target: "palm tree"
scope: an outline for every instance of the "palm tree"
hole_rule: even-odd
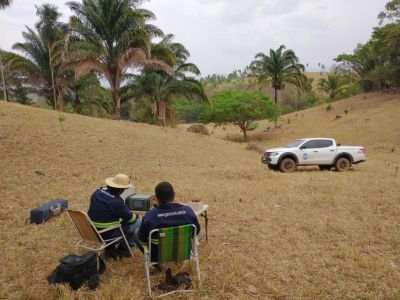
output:
[[[29,90],[27,86],[23,85],[22,79],[20,73],[11,71],[7,69],[3,71],[2,64],[2,58],[5,62],[14,54],[6,51],[0,51],[0,69],[2,77],[2,85],[0,85],[0,94],[2,93],[4,96],[4,100],[9,101],[15,101],[24,104],[29,104],[30,100],[27,97]]]
[[[10,5],[12,2],[12,0],[0,0],[0,9],[3,9]]]
[[[93,72],[80,78],[72,84],[70,84],[66,90],[65,97],[66,103],[70,104],[75,112],[81,114],[99,117],[112,118],[113,114],[112,96],[110,90],[102,87],[96,74]]]
[[[8,100],[7,96],[6,81],[4,71],[3,60],[2,55],[2,51],[0,48],[0,73],[2,80],[2,84],[4,100],[7,102]]]
[[[304,89],[306,89],[307,77],[303,74],[305,67],[300,63],[298,58],[293,50],[285,50],[286,48],[283,44],[276,51],[271,48],[269,56],[263,53],[259,53],[255,56],[255,60],[251,62],[250,67],[254,76],[258,77],[258,83],[260,86],[265,85],[270,85],[274,90],[274,98],[276,105],[278,102],[278,92],[284,89],[286,84],[290,84],[296,87],[299,92]],[[277,122],[275,119],[275,128]]]
[[[106,77],[110,85],[113,97],[115,118],[120,119],[121,98],[120,93],[121,85],[126,78],[128,70],[134,68],[148,68],[161,69],[171,73],[171,69],[166,63],[150,57],[151,43],[152,38],[163,35],[161,30],[147,22],[155,17],[151,11],[138,8],[139,0],[84,0],[82,4],[74,1],[66,3],[74,13],[70,20],[71,37],[68,44],[70,65],[74,67],[77,78],[92,71],[98,72]]]
[[[47,41],[47,46],[49,61],[49,68],[52,82],[52,86],[54,102],[54,109],[57,110],[57,99],[56,94],[57,94],[55,82],[54,77],[54,68],[52,58],[52,54],[54,46],[57,41],[62,41],[67,31],[67,25],[58,21],[61,16],[57,9],[54,5],[48,4],[44,4],[40,7],[36,6],[37,11],[36,14],[39,18],[39,20],[36,24],[36,27],[43,40]],[[64,108],[64,103],[62,100],[60,104],[60,108],[63,112]]]
[[[190,55],[189,51],[181,44],[173,42],[174,35],[170,34],[164,37],[159,43],[153,45],[151,52],[152,56],[165,61],[173,68],[173,74],[168,74],[162,71],[146,70],[129,83],[124,91],[124,98],[137,97],[144,97],[149,99],[152,103],[152,111],[154,116],[157,117],[161,125],[165,126],[167,122],[167,113],[169,112],[170,120],[174,119],[174,112],[170,106],[176,96],[183,96],[190,100],[195,99],[199,99],[204,101],[208,101],[202,85],[199,81],[192,77],[187,76],[188,72],[195,75],[200,75],[200,71],[196,65],[187,61]]]
[[[17,50],[24,55],[20,55],[10,52],[5,61],[6,68],[13,72],[19,72],[24,82],[30,86],[31,91],[45,98],[48,104],[57,109],[56,100],[58,96],[59,102],[62,103],[63,91],[66,87],[73,77],[70,70],[64,70],[62,60],[62,56],[65,33],[65,26],[55,20],[51,22],[57,28],[50,28],[49,22],[42,19],[35,26],[36,31],[26,26],[26,31],[22,33],[25,42],[13,44],[13,49]],[[41,12],[49,13],[48,8],[59,17],[56,7],[45,6],[37,8],[37,14],[43,16]]]
[[[337,97],[344,92],[347,86],[348,80],[342,72],[336,68],[333,68],[326,79],[324,78],[320,79],[318,85],[320,90],[321,90],[329,94],[330,99],[333,101],[337,100]]]

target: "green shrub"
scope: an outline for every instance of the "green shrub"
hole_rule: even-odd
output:
[[[201,124],[194,124],[190,126],[189,126],[187,130],[189,132],[205,135],[208,135],[209,133],[208,129],[203,125]]]
[[[318,103],[320,99],[319,98],[319,97],[315,91],[311,91],[310,94],[309,92],[305,98],[306,102],[306,106],[308,107],[312,107]]]
[[[63,114],[59,114],[58,116],[58,120],[60,124],[64,124],[63,123],[66,119],[64,115]]]
[[[259,123],[257,122],[253,122],[248,126],[248,130],[251,131],[257,129],[259,127]]]
[[[203,102],[197,101],[190,101],[185,98],[178,98],[173,103],[173,108],[177,115],[179,119],[180,119],[186,123],[191,123],[200,122],[204,119],[204,115],[208,112],[209,108],[207,104]]]

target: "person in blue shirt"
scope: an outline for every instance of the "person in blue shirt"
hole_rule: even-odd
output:
[[[155,188],[155,194],[158,205],[149,211],[144,215],[140,226],[136,233],[137,237],[141,244],[147,244],[150,230],[168,227],[172,227],[189,224],[194,224],[197,229],[197,235],[200,231],[200,225],[194,211],[188,206],[174,202],[175,193],[172,185],[168,182],[160,182]],[[157,261],[157,253],[158,249],[156,244],[152,244],[152,254],[151,252],[152,261]]]
[[[105,181],[107,188],[100,188],[93,193],[91,197],[88,215],[91,220],[98,230],[102,230],[122,223],[122,228],[130,246],[132,247],[139,243],[134,234],[135,230],[139,228],[142,220],[135,214],[131,212],[120,195],[128,188],[133,188],[133,187],[128,176],[124,174],[118,174],[114,177],[108,178]],[[117,245],[111,245],[105,249],[106,256],[115,258],[123,256],[124,257],[130,255],[125,243],[122,242]],[[119,228],[102,233],[103,239],[111,239],[121,235]]]

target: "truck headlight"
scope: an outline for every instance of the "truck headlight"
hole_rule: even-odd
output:
[[[274,152],[270,153],[271,158],[273,156],[277,156],[281,153],[277,152]]]

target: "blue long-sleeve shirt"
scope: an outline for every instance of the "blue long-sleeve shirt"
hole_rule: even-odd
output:
[[[197,217],[192,209],[188,206],[177,203],[168,203],[170,204],[159,205],[149,211],[143,216],[141,225],[139,229],[138,234],[139,239],[142,244],[147,244],[148,242],[149,233],[154,229],[166,228],[167,227],[172,227],[189,224],[194,224],[197,229],[197,235],[200,231],[200,225],[198,221]],[[152,245],[151,257],[152,261],[157,261],[157,253],[158,249],[156,244]]]
[[[89,218],[90,218],[95,226],[100,229],[106,228],[126,222],[131,223],[135,222],[137,216],[131,212],[127,206],[124,201],[119,195],[115,195],[111,193],[107,188],[100,188],[92,194],[89,208],[88,213]]]

